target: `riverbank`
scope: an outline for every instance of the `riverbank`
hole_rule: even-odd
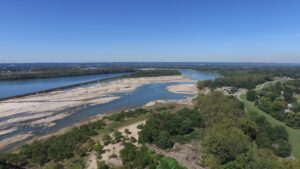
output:
[[[2,101],[0,103],[0,133],[4,133],[0,142],[0,149],[1,149],[8,145],[22,140],[32,136],[30,129],[37,127],[44,130],[55,125],[57,120],[61,120],[71,115],[79,109],[83,107],[100,104],[108,103],[119,98],[115,93],[129,93],[141,86],[146,84],[155,83],[184,82],[190,82],[192,81],[182,76],[163,76],[161,77],[133,78],[121,79],[99,83],[82,87],[78,87],[66,90],[54,91],[47,93],[34,95]],[[28,130],[24,130],[24,128],[28,128]],[[28,136],[26,137],[19,137],[21,136]]]
[[[187,84],[181,84],[171,85],[167,87],[168,91],[175,93],[186,94],[190,94],[194,95],[197,94],[198,91],[196,81],[195,83]]]

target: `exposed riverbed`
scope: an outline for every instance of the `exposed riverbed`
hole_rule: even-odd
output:
[[[172,76],[123,79],[87,85],[82,87],[78,87],[65,90],[49,92],[49,93],[33,95],[25,97],[12,99],[0,102],[0,148],[3,150],[9,150],[27,140],[31,139],[35,136],[42,136],[79,122],[89,117],[104,113],[138,107],[142,106],[149,102],[156,100],[168,100],[183,99],[192,95],[193,93],[183,91],[195,84],[197,80],[210,79],[215,78],[215,75],[198,72],[190,70],[182,70],[183,76]],[[175,92],[177,88],[180,92]],[[179,88],[175,85],[181,85]],[[194,76],[195,72],[198,76]]]

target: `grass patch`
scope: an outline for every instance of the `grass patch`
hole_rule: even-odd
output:
[[[294,129],[287,126],[287,125],[280,121],[272,117],[272,116],[258,108],[256,106],[246,99],[246,95],[241,95],[240,98],[241,100],[244,104],[248,112],[255,112],[265,117],[272,126],[281,125],[279,126],[284,126],[289,134],[289,143],[291,144],[292,148],[292,155],[299,160],[300,160],[300,130],[298,129]]]
[[[184,167],[180,166],[176,160],[172,158],[166,157],[162,157],[160,160],[160,165],[156,168],[159,169],[167,169],[165,168],[172,169],[187,169]]]
[[[285,82],[289,80],[289,79],[277,77],[276,76],[275,80],[266,82],[261,84],[258,84],[255,89],[256,90],[260,90],[264,88],[265,87],[276,84],[278,82]]]

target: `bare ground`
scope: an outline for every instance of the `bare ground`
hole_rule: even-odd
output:
[[[156,152],[156,154],[164,155],[164,156],[168,157],[173,158],[181,165],[189,169],[204,169],[206,168],[199,165],[202,161],[201,154],[201,147],[200,143],[184,144],[178,144],[176,143],[174,147],[172,149],[168,150],[162,150],[153,145],[148,145],[148,147]]]

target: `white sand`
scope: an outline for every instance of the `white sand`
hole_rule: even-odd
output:
[[[127,136],[129,138],[134,137],[137,141],[138,139],[138,132],[141,130],[137,128],[138,125],[146,123],[144,122],[146,121],[141,121],[136,123],[120,128],[118,131],[122,133],[122,135]],[[131,133],[132,134],[127,134],[125,133],[125,129],[128,129]]]
[[[58,114],[51,116],[38,120],[35,121],[30,124],[33,125],[41,125],[50,127],[56,124],[53,121],[65,118],[66,117],[70,114],[68,113],[61,113],[59,114]]]
[[[144,105],[143,107],[145,108],[153,106],[157,104],[161,104],[174,103],[186,105],[193,105],[193,99],[196,97],[194,96],[192,97],[188,97],[184,99],[170,100],[159,100],[151,101]]]
[[[7,145],[12,143],[16,143],[15,142],[23,140],[33,135],[30,133],[24,133],[26,134],[21,134],[10,137],[0,141],[0,148],[2,148]]]
[[[76,107],[78,111],[81,107],[85,107],[89,105],[101,104],[110,102],[119,98],[120,97],[113,96],[113,93],[127,93],[132,91],[142,85],[152,83],[175,82],[190,82],[190,80],[182,76],[163,76],[161,77],[133,78],[121,79],[113,81],[98,83],[89,86],[72,88],[73,89],[55,91],[47,93],[34,95],[2,101],[0,101],[0,118],[8,118],[6,121],[0,122],[0,129],[4,128],[8,129],[0,132],[4,133],[12,132],[12,128],[22,127],[23,124],[34,126],[37,125],[46,127],[50,127],[54,125],[56,120],[62,119],[72,114],[68,109]],[[17,137],[9,138],[9,141],[2,141],[2,144],[15,142],[12,140],[18,141],[24,137]],[[57,112],[61,112],[61,114],[57,114]]]
[[[95,154],[96,153],[90,153],[92,154],[88,154],[90,155],[88,156],[86,161],[86,165],[85,169],[97,169],[97,158]]]
[[[106,162],[107,164],[111,164],[115,166],[121,166],[122,164],[122,162],[120,158],[120,152],[124,147],[121,142],[114,144],[110,144],[104,147],[105,153],[102,154],[101,157],[102,155],[102,160]],[[114,154],[118,156],[115,158],[110,158],[111,154],[112,155]]]
[[[17,130],[17,128],[11,128],[6,130],[4,129],[5,130],[0,130],[0,136],[6,134],[10,133]]]
[[[105,153],[102,154],[102,161],[103,159],[106,163],[111,164],[115,166],[121,166],[122,164],[122,162],[120,158],[120,152],[124,147],[121,142],[114,144],[110,144],[106,146],[104,146]],[[141,130],[137,128],[138,125],[143,124],[145,123],[145,119],[144,121],[137,122],[120,128],[117,130],[122,133],[122,135],[129,138],[134,137],[137,141],[138,139],[138,132]],[[131,134],[127,134],[125,133],[125,129],[130,129],[128,130],[132,133]],[[118,156],[115,158],[110,158],[111,154],[112,156],[114,154]],[[136,144],[137,146],[137,143]]]
[[[172,85],[167,87],[167,89],[171,92],[185,94],[197,94],[197,85],[195,84],[178,84],[176,85]]]

